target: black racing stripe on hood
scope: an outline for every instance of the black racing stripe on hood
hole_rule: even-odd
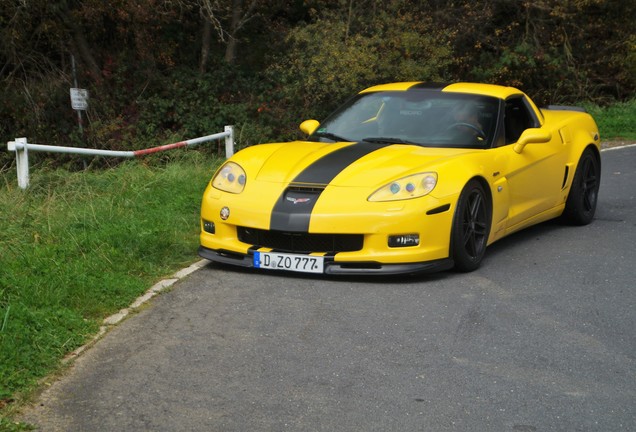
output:
[[[366,155],[378,149],[387,146],[374,143],[361,142],[338,149],[319,159],[307,167],[292,180],[291,187],[286,188],[277,201],[272,211],[270,226],[271,230],[299,232],[308,232],[311,213],[323,189],[314,187],[320,185],[326,186],[341,172],[354,162]],[[303,189],[302,184],[311,184],[312,188]]]
[[[383,146],[376,143],[361,142],[356,144],[341,148],[321,158],[303,170],[292,182],[292,184],[305,183],[325,185],[329,184],[338,174],[352,163],[364,156]]]

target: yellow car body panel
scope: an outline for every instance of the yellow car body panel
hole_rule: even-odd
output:
[[[457,83],[438,89],[443,93],[482,97],[500,108],[499,114],[490,114],[492,136],[474,141],[482,147],[418,145],[367,140],[338,140],[336,134],[326,141],[321,139],[258,145],[244,149],[229,160],[243,169],[245,176],[240,193],[219,190],[210,183],[204,192],[201,210],[200,255],[212,260],[251,267],[254,252],[280,250],[255,235],[282,235],[293,240],[324,236],[345,237],[352,234],[361,240],[360,247],[340,250],[281,250],[285,253],[325,256],[325,273],[398,273],[447,269],[457,262],[457,231],[462,226],[460,213],[466,211],[466,190],[472,188],[483,203],[483,215],[487,215],[484,244],[489,244],[517,230],[561,215],[566,207],[573,207],[568,201],[580,159],[596,158],[600,176],[600,139],[596,125],[587,113],[563,107],[541,110],[518,89],[487,84]],[[533,124],[512,141],[507,138],[504,110],[510,100],[527,108]],[[409,82],[380,85],[364,90],[359,95],[387,95],[386,99],[402,92],[410,92],[423,83]],[[416,189],[409,198],[374,202],[372,195],[382,188],[395,185]],[[436,183],[431,191],[421,193],[408,179],[434,172]],[[360,123],[360,128],[370,128],[383,114],[372,108],[371,115]],[[419,113],[411,106],[400,111],[406,116]],[[316,135],[327,133],[321,124],[316,130]],[[221,175],[221,167],[214,177]]]

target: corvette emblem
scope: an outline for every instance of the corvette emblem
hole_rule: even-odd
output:
[[[309,202],[312,199],[308,198],[302,198],[286,197],[286,200],[291,202],[295,205],[296,204],[300,204]]]

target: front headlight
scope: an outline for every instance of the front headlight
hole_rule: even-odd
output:
[[[233,162],[227,162],[217,173],[212,180],[212,186],[223,191],[237,194],[242,192],[246,183],[246,175],[244,170],[237,164]]]
[[[413,175],[396,180],[384,186],[376,191],[368,197],[368,201],[374,202],[403,200],[417,198],[426,195],[432,191],[436,185],[437,181],[437,173],[431,172],[426,172]]]

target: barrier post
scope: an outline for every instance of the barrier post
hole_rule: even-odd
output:
[[[231,126],[225,126],[224,131],[229,134],[229,135],[225,137],[225,150],[226,158],[230,158],[234,153],[234,127],[230,125]]]
[[[15,138],[15,141],[8,143],[8,151],[16,151],[16,162],[18,185],[23,190],[29,187],[29,164],[28,159],[27,138]]]

